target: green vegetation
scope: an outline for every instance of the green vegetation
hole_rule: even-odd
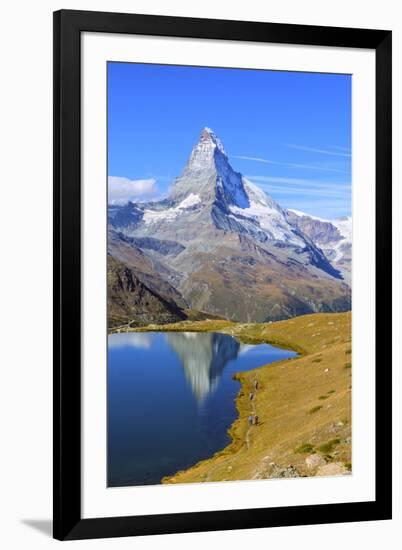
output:
[[[334,438],[336,439],[332,439],[325,443],[319,446],[319,451],[324,454],[329,454],[333,452],[335,446],[339,444],[340,443],[340,439],[338,438]]]
[[[308,411],[308,414],[313,414],[317,412],[322,409],[322,405],[318,405],[313,407]]]
[[[350,362],[346,362],[348,363],[345,363],[344,367],[345,369],[349,369],[353,366],[352,365]]]
[[[303,443],[298,447],[294,449],[294,452],[300,454],[306,453],[310,453],[314,452],[314,447],[309,443]]]
[[[320,400],[324,400],[329,398],[329,395],[322,395],[317,398]]]

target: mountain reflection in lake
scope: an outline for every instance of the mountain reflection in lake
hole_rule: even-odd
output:
[[[238,382],[232,379],[234,373],[251,369],[277,360],[295,356],[294,352],[264,344],[244,346],[231,336],[217,333],[172,333],[127,333],[108,335],[108,487],[118,486],[158,484],[163,476],[172,474],[210,456],[227,445],[230,441],[227,431],[236,417],[235,399],[240,387]]]
[[[231,336],[217,333],[167,333],[167,340],[171,347],[178,355],[183,366],[185,375],[197,400],[200,402],[213,390],[225,366],[229,361],[237,358],[240,346],[239,342]]]

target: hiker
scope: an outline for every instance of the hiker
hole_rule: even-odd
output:
[[[254,424],[257,425],[258,425],[259,419],[258,415],[255,415],[254,418]]]
[[[250,414],[248,419],[249,421],[249,422],[250,427],[253,423],[253,416],[254,415]]]
[[[254,393],[252,392],[250,392],[249,397],[250,401],[253,400],[254,396]]]
[[[257,390],[258,388],[258,381],[256,378],[254,381],[254,389]]]

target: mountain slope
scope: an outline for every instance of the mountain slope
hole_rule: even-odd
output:
[[[189,307],[240,321],[255,322],[281,319],[304,313],[323,311],[342,311],[350,308],[350,288],[344,281],[342,275],[310,237],[289,221],[287,213],[270,197],[232,168],[221,141],[210,129],[204,128],[181,175],[175,180],[168,198],[158,202],[109,207],[109,225],[114,231],[151,258],[158,275],[179,293]]]
[[[158,260],[159,254],[155,254],[155,250],[161,252],[162,256],[171,253],[175,248],[175,244],[167,241],[159,241],[155,239],[138,239],[127,237],[124,234],[109,230],[108,235],[108,254],[131,269],[143,284],[170,303],[182,309],[189,307],[181,295],[172,284],[167,281],[168,276],[174,280],[174,274],[163,264]]]
[[[324,253],[327,258],[343,275],[345,280],[350,283],[352,254],[352,218],[346,216],[331,221],[311,216],[303,212],[292,210],[287,210],[287,216],[290,223],[296,228],[301,231],[311,239]]]
[[[125,324],[129,321],[132,326],[139,326],[152,323],[170,323],[185,319],[185,314],[176,306],[168,302],[163,298],[151,290],[139,280],[130,268],[116,260],[116,259],[108,255],[108,307],[109,327]]]

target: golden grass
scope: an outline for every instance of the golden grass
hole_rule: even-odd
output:
[[[209,459],[200,462],[189,469],[163,479],[162,483],[175,483],[255,479],[286,476],[286,472],[290,471],[292,475],[308,476],[315,475],[323,464],[334,463],[330,470],[339,474],[351,473],[351,313],[312,314],[274,323],[241,324],[217,320],[190,322],[186,321],[164,326],[150,326],[137,330],[184,331],[217,331],[230,334],[245,343],[270,343],[299,352],[299,357],[274,363],[235,375],[242,384],[236,402],[239,415],[229,430],[233,443]],[[253,401],[259,420],[259,425],[249,427],[248,422],[251,406],[248,396],[255,379],[259,380],[259,388]]]

